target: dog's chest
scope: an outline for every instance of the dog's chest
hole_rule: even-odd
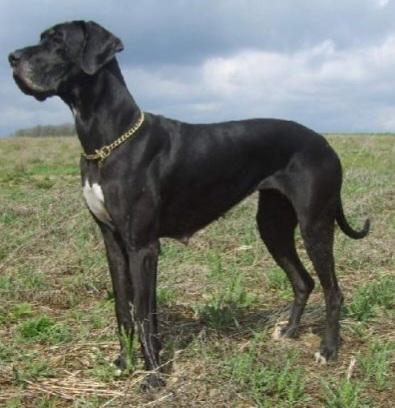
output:
[[[83,187],[83,193],[86,203],[90,210],[98,219],[104,223],[109,224],[111,223],[111,219],[109,214],[105,206],[105,203],[103,191],[101,187],[98,183],[90,183],[86,178]]]

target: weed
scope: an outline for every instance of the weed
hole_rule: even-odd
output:
[[[71,334],[67,326],[61,323],[57,323],[51,318],[45,315],[44,315],[30,319],[20,324],[17,329],[21,340],[28,342],[46,342],[52,344],[67,342],[71,339]]]
[[[199,308],[198,312],[202,320],[206,322],[210,326],[214,328],[220,329],[232,325],[239,326],[236,316],[234,305],[224,304],[223,300],[221,296],[215,296],[207,303],[203,306]]]
[[[18,216],[16,213],[7,209],[6,209],[4,210],[3,211],[1,215],[0,213],[0,222],[5,225],[11,225],[17,220]]]
[[[25,356],[24,359],[24,366],[21,368],[17,366],[13,368],[14,372],[14,379],[17,384],[22,384],[26,382],[26,380],[34,380],[38,378],[46,378],[54,376],[54,370],[49,366],[47,361],[39,359],[35,360],[34,358]]]
[[[77,308],[71,309],[69,315],[69,319],[74,321],[79,327],[79,338],[89,339],[92,335],[92,330],[96,330],[105,328],[110,323],[108,322],[112,320],[114,307],[113,302],[105,300],[106,301],[102,301],[93,307],[88,310],[82,310]]]
[[[260,407],[282,406],[293,407],[297,403],[305,402],[309,399],[305,393],[305,384],[303,374],[301,368],[295,368],[297,355],[293,353],[287,353],[277,361],[270,364],[263,364],[259,361],[259,357],[255,343],[249,351],[238,355],[233,358],[230,363],[230,368],[232,381],[234,382],[252,397],[256,404]]]
[[[288,300],[292,298],[292,289],[288,278],[286,274],[282,269],[277,267],[269,269],[266,273],[266,277],[268,284],[269,288],[275,290],[278,295],[283,299]]]
[[[30,289],[35,290],[42,289],[46,287],[46,282],[47,278],[46,277],[42,272],[34,271],[29,271],[29,267],[24,267],[22,272],[19,273],[19,284],[21,289]]]
[[[64,175],[77,175],[79,174],[79,170],[77,166],[65,166],[60,163],[56,163],[58,164],[50,166],[44,165],[35,166],[32,170],[33,173],[37,175],[53,175],[57,176]],[[32,164],[36,164],[38,162],[36,162]]]
[[[340,382],[334,382],[330,383],[326,382],[322,382],[324,389],[325,408],[359,408],[368,407],[367,403],[360,399],[360,394],[363,388],[363,384],[359,382],[346,379],[342,379]]]
[[[95,365],[92,369],[91,371],[91,375],[95,378],[101,381],[108,382],[114,380],[116,377],[116,371],[114,365],[106,360],[102,353],[96,355],[95,361]]]
[[[130,373],[136,370],[138,359],[138,338],[137,334],[131,338],[129,334],[124,331],[120,334],[120,340],[126,361],[126,366],[127,364],[126,371]]]
[[[357,290],[353,297],[352,303],[348,307],[346,311],[350,316],[360,321],[365,321],[378,314],[380,311],[393,308],[395,305],[395,279],[390,276],[383,276],[374,281],[366,284]]]
[[[176,302],[177,297],[176,293],[173,289],[166,287],[159,287],[157,291],[157,300],[158,304],[163,305],[168,305],[168,306]]]
[[[225,270],[223,264],[222,259],[219,253],[215,251],[209,251],[207,255],[207,259],[209,268],[209,277],[213,279],[218,278],[222,278],[225,274]]]
[[[108,319],[106,319],[106,316],[103,316],[103,312],[101,313],[98,312],[100,311],[95,311],[97,312],[93,312],[91,316],[89,317],[91,326],[94,329],[100,329],[105,327],[108,323]]]
[[[51,189],[54,185],[55,184],[54,181],[47,177],[43,177],[45,178],[35,179],[34,178],[34,183],[38,189],[48,190]]]
[[[51,396],[44,396],[40,398],[39,398],[36,403],[37,408],[55,408],[61,406],[61,400],[55,397]]]
[[[47,285],[45,276],[42,272],[34,270],[31,266],[23,265],[19,267],[17,272],[13,274],[8,274],[8,273],[0,275],[0,292],[11,292],[16,291],[35,290],[44,289]]]
[[[5,362],[11,361],[14,356],[14,347],[8,344],[4,343],[2,339],[0,337],[0,362],[4,363]]]
[[[16,397],[10,399],[5,402],[5,408],[23,408],[23,404],[22,399],[21,397]]]
[[[240,273],[234,272],[229,275],[228,279],[225,279],[225,286],[220,288],[220,290],[215,292],[204,306],[199,309],[198,312],[203,320],[207,322],[211,326],[215,328],[222,328],[232,324],[239,325],[237,319],[240,312],[252,306],[256,301],[256,295],[247,292],[244,284],[243,277]],[[218,267],[222,264],[218,263]],[[217,269],[217,274],[219,270]]]
[[[372,381],[377,389],[381,391],[389,387],[392,382],[393,385],[394,375],[391,371],[391,358],[393,355],[395,348],[395,344],[392,342],[387,342],[383,343],[377,340],[373,340],[370,345],[366,356],[360,356],[359,361],[360,367],[366,381]]]
[[[12,276],[8,274],[4,274],[0,275],[0,290],[3,291],[8,291],[12,289],[13,283],[14,280]]]
[[[103,407],[103,400],[101,397],[95,396],[91,396],[88,398],[83,398],[85,397],[77,398],[74,403],[72,407],[81,408],[99,408]],[[116,407],[116,405],[109,405],[111,408],[111,406]]]
[[[178,265],[182,262],[187,260],[191,257],[192,253],[190,249],[179,243],[176,243],[169,240],[166,244],[161,247],[161,255],[159,260],[160,264],[171,265],[172,267],[175,263]]]
[[[30,304],[28,303],[19,303],[21,304],[17,304],[12,307],[9,313],[9,317],[11,321],[16,321],[22,318],[31,317],[33,314],[32,308]]]
[[[30,304],[26,303],[21,303],[13,306],[8,312],[4,309],[0,308],[0,324],[11,324],[16,322],[23,318],[30,317],[33,315],[32,309]]]

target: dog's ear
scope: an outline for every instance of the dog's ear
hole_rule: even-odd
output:
[[[80,62],[81,69],[86,73],[90,75],[94,74],[115,56],[115,53],[123,50],[123,45],[121,40],[95,22],[90,21],[85,24],[85,39],[83,47],[81,51]]]

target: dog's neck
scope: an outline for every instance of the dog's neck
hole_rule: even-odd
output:
[[[137,121],[140,114],[140,110],[128,90],[115,58],[94,75],[90,76],[85,75],[77,81],[72,89],[59,96],[68,104],[73,113],[75,120],[76,130],[82,146],[85,152],[89,154],[102,147],[111,143],[132,126]]]

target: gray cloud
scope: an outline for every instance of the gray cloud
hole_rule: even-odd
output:
[[[0,63],[0,134],[7,134],[16,128],[29,126],[39,123],[58,123],[72,120],[68,109],[59,101],[53,100],[40,104],[19,92],[12,82],[5,57],[11,49],[36,42],[40,31],[55,23],[75,19],[92,19],[102,24],[122,38],[126,48],[119,58],[129,85],[143,108],[182,119],[200,122],[254,116],[274,116],[294,119],[320,130],[348,130],[353,131],[376,130],[395,130],[393,116],[395,105],[392,93],[394,86],[394,67],[395,5],[393,0],[284,0],[280,2],[263,2],[259,0],[173,0],[165,2],[158,0],[111,1],[71,0],[64,4],[51,0],[24,2],[20,1],[0,0],[0,51],[4,58]]]
[[[125,75],[136,96],[159,112],[169,114],[173,111],[181,112],[186,119],[199,121],[202,116],[208,120],[239,118],[249,116],[264,116],[283,117],[300,121],[321,131],[359,131],[370,130],[389,131],[393,129],[394,121],[391,116],[395,106],[392,94],[395,87],[395,35],[386,38],[376,44],[365,47],[354,47],[346,49],[338,49],[333,41],[327,40],[313,47],[300,49],[290,53],[275,51],[265,51],[253,49],[237,51],[229,56],[208,58],[199,65],[184,67],[170,66],[153,69],[130,68],[125,70]]]

